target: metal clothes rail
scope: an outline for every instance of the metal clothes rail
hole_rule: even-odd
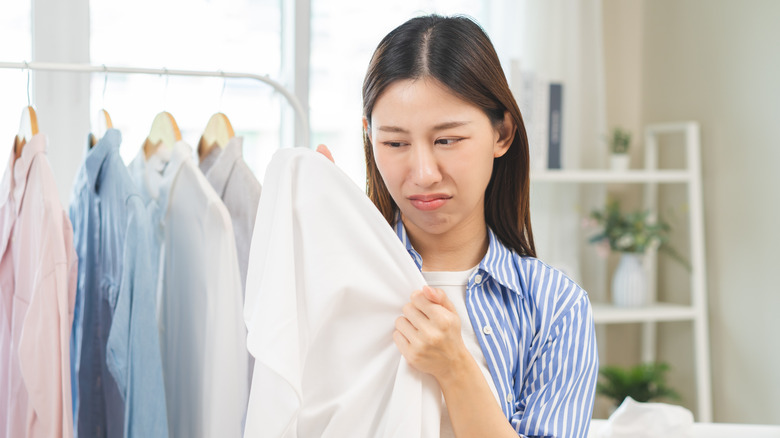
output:
[[[240,78],[253,79],[269,85],[282,94],[294,110],[303,128],[301,135],[304,145],[309,147],[310,132],[308,118],[303,106],[296,96],[281,84],[267,76],[249,73],[171,69],[163,68],[162,69],[112,66],[65,63],[43,62],[0,62],[0,69],[13,69],[66,72],[99,73],[142,74],[164,76],[193,76],[223,78]]]

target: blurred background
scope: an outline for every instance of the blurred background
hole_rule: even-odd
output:
[[[175,116],[185,140],[195,147],[209,117],[218,110],[228,115],[238,135],[244,136],[244,157],[261,182],[270,157],[280,147],[329,145],[340,167],[362,188],[365,180],[361,136],[361,85],[370,56],[383,35],[409,18],[428,13],[468,15],[480,23],[493,40],[516,98],[521,102],[533,148],[544,146],[543,119],[524,93],[530,81],[562,84],[561,168],[566,171],[607,169],[609,153],[605,137],[617,125],[631,132],[630,168],[644,167],[643,128],[651,123],[697,121],[701,128],[701,165],[709,360],[711,399],[698,400],[692,322],[659,322],[653,347],[657,361],[670,364],[668,384],[680,393],[679,403],[697,413],[703,402],[717,422],[780,424],[780,318],[772,316],[780,306],[780,287],[771,275],[780,265],[780,172],[776,171],[780,158],[780,2],[769,0],[400,0],[392,2],[337,0],[4,0],[0,5],[0,62],[46,61],[101,65],[255,73],[278,80],[300,100],[309,118],[310,140],[307,145],[295,131],[296,116],[286,99],[264,83],[243,79],[199,78],[158,75],[86,74],[0,69],[0,137],[6,140],[0,151],[0,163],[5,169],[22,108],[31,102],[37,109],[41,131],[49,135],[49,152],[63,204],[68,206],[73,179],[83,157],[87,137],[101,108],[107,109],[123,138],[120,154],[127,163],[137,154],[156,114],[165,109]],[[540,258],[562,269],[587,289],[594,303],[610,302],[610,278],[617,262],[615,254],[600,258],[580,224],[590,210],[615,197],[628,207],[642,206],[640,188],[630,184],[564,185],[536,182],[532,186],[532,220]],[[599,342],[602,365],[630,366],[642,361],[640,323],[600,325]],[[675,212],[666,217],[672,225],[671,241],[687,257],[692,227],[687,219],[690,202],[683,189],[673,187],[659,195],[659,210]],[[656,272],[660,301],[687,303],[687,271],[661,259]],[[594,416],[606,418],[610,404],[600,397]],[[545,163],[532,163],[537,171],[545,170]]]

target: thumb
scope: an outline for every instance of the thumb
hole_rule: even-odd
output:
[[[319,144],[316,149],[317,151],[323,155],[332,162],[335,163],[334,159],[331,152],[326,145],[322,144]]]

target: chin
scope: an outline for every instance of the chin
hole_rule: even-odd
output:
[[[451,218],[449,215],[439,212],[424,212],[417,210],[413,207],[409,207],[413,210],[410,215],[402,211],[402,216],[407,230],[410,224],[428,234],[437,235],[445,233],[451,228],[452,224]]]

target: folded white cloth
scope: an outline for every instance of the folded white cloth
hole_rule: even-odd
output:
[[[598,438],[689,438],[693,436],[693,414],[688,410],[680,406],[661,403],[648,403],[638,402],[627,396],[623,402],[609,418],[606,425],[599,433]]]
[[[390,226],[368,199],[346,175],[321,155],[305,148],[277,150],[266,172],[249,258],[245,310],[249,351],[256,358],[244,437],[438,437],[441,414],[441,392],[434,378],[411,369],[392,342],[395,319],[399,316],[412,291],[424,286],[424,279]]]

